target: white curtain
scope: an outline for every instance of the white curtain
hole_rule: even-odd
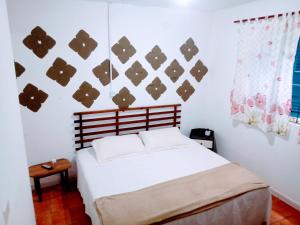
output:
[[[288,132],[289,118],[291,106],[293,67],[297,45],[300,33],[300,17],[297,12],[296,14],[257,21],[243,23],[239,24],[239,34],[237,60],[236,70],[233,89],[231,93],[231,114],[233,118],[244,122],[250,125],[255,126],[267,132],[274,132],[279,135],[286,136]]]

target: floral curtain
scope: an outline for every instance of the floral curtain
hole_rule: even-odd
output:
[[[296,14],[290,14],[290,15],[269,19],[243,23],[239,24],[239,34],[237,60],[236,70],[233,89],[231,93],[231,114],[234,119],[242,121],[248,124],[259,128],[266,132],[274,132],[282,136],[286,136],[288,132],[289,117],[291,110],[292,82],[293,72],[293,67],[297,45],[300,33],[300,15]]]

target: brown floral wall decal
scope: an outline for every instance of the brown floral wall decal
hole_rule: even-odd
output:
[[[125,109],[132,105],[135,100],[135,98],[126,87],[123,87],[119,92],[119,93],[114,96],[112,100],[120,109]]]
[[[195,90],[188,80],[185,80],[181,86],[177,89],[177,93],[183,100],[184,101],[186,102],[195,91]]]
[[[100,92],[96,89],[91,86],[88,82],[83,82],[77,91],[73,94],[73,98],[84,105],[85,107],[90,108],[94,102],[98,97],[100,94]]]
[[[71,78],[72,77],[73,77],[76,72],[76,68],[75,68],[71,65],[67,64],[63,59],[59,58],[57,58],[54,62],[52,66],[48,69],[47,73],[46,73],[48,77],[56,81],[61,85],[65,87],[69,82]]]
[[[190,72],[195,78],[198,82],[200,82],[204,76],[205,76],[208,71],[207,67],[203,64],[201,60],[198,60],[194,67],[192,68]]]
[[[163,53],[159,47],[159,46],[156,45],[146,56],[147,61],[151,64],[152,68],[155,70],[159,69],[159,68],[167,59],[166,55]]]
[[[118,56],[119,60],[124,64],[128,61],[130,57],[131,57],[136,53],[136,49],[132,46],[129,40],[124,36],[116,44],[112,46],[112,50],[115,55]]]
[[[76,37],[69,43],[69,47],[80,55],[83,59],[87,59],[93,51],[94,51],[98,44],[97,43],[93,38],[91,38],[89,34],[83,30],[80,30],[76,35]]]
[[[183,66],[182,68],[176,59],[174,60],[173,60],[171,64],[166,68],[165,72],[174,83],[175,83],[184,72]]]
[[[199,50],[195,44],[192,38],[190,38],[185,42],[186,43],[182,45],[180,49],[182,54],[183,54],[186,60],[189,61],[199,52]]]
[[[93,70],[94,75],[99,79],[103,86],[105,86],[109,84],[110,82],[110,61],[107,59],[100,64],[101,65],[96,66]],[[119,74],[112,64],[112,79],[114,80]]]
[[[53,48],[56,43],[54,39],[47,34],[41,27],[37,26],[31,32],[31,34],[26,37],[23,41],[24,45],[28,48],[33,51],[34,54],[40,58],[42,58],[47,54],[49,50]]]
[[[42,105],[46,100],[48,98],[48,94],[43,91],[38,89],[38,88],[31,84],[27,84],[22,93],[20,93],[19,98],[19,100],[20,104],[26,107],[31,110],[31,111],[36,112],[40,109]]]
[[[159,99],[161,95],[165,92],[167,88],[166,87],[157,76],[146,88],[147,91],[153,98],[155,100]]]
[[[15,65],[15,69],[16,77],[20,77],[25,71],[25,69],[20,63],[16,62],[14,63]]]
[[[141,83],[141,81],[147,77],[148,73],[138,61],[135,61],[132,66],[125,72],[126,75],[136,87],[137,86]]]

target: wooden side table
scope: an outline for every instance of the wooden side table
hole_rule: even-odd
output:
[[[70,161],[66,159],[58,159],[54,164],[51,162],[47,162],[36,165],[30,166],[29,169],[29,174],[32,179],[33,177],[36,192],[38,196],[39,201],[42,201],[42,194],[41,190],[40,179],[46,177],[56,174],[60,173],[61,177],[62,184],[66,187],[67,191],[69,189],[68,172],[68,170],[72,165]],[[43,164],[53,165],[53,170],[48,170],[42,167]]]

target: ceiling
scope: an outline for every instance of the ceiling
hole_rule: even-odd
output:
[[[108,2],[129,4],[136,5],[150,6],[169,7],[183,7],[196,9],[206,11],[213,11],[231,7],[255,1],[256,0],[92,0],[95,1],[103,1]]]

